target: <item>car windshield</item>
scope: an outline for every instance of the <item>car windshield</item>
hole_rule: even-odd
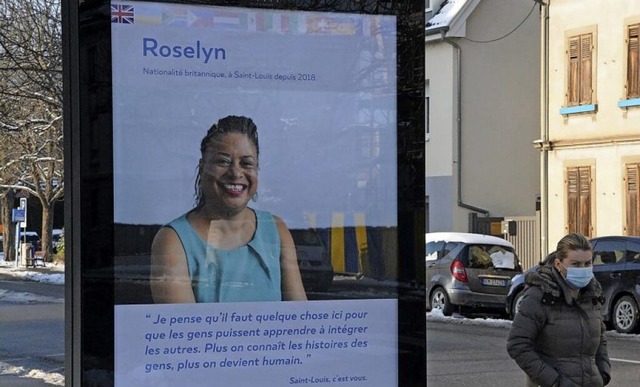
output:
[[[478,244],[469,246],[468,263],[468,268],[475,268],[486,269],[492,267],[502,269],[514,270],[520,265],[514,250],[506,246]]]

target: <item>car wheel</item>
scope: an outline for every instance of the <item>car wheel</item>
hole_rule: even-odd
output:
[[[436,288],[432,294],[430,303],[431,305],[431,309],[438,309],[442,310],[443,315],[448,316],[452,314],[453,310],[453,306],[450,302],[447,293],[441,288]]]
[[[616,302],[613,310],[612,321],[614,329],[621,333],[630,333],[634,331],[637,326],[639,316],[638,307],[635,301],[631,296],[625,295]]]
[[[511,314],[512,318],[513,319],[518,312],[524,295],[524,290],[520,290],[513,299]]]

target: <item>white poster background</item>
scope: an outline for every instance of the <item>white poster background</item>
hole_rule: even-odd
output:
[[[250,206],[270,211],[284,219],[290,228],[330,227],[332,212],[365,214],[367,226],[397,227],[396,96],[396,24],[393,16],[300,12],[128,1],[111,3],[112,26],[114,186],[114,222],[122,224],[164,224],[194,207],[194,183],[200,143],[210,126],[226,115],[245,115],[255,120],[260,138],[260,181],[258,201]],[[360,300],[352,301],[169,305],[116,305],[115,310],[115,377],[117,386],[235,386],[319,384],[330,385],[392,386],[397,384],[397,300]],[[319,331],[313,335],[281,337],[235,337],[211,341],[206,332],[240,329],[297,329],[303,321],[227,321],[216,324],[186,323],[168,325],[171,317],[230,316],[234,313],[242,316],[277,313],[300,316],[305,313],[332,315],[330,322],[319,319],[303,322]],[[285,347],[253,354],[204,352],[208,345],[243,346],[284,343]],[[307,349],[307,340],[346,343],[344,348]],[[363,313],[364,318],[341,321],[349,311]],[[345,327],[332,332],[318,333],[329,325]],[[271,365],[261,363],[265,357],[282,360]],[[344,226],[353,226],[355,217],[345,216]],[[289,348],[290,342],[304,347]]]
[[[115,311],[115,386],[157,387],[166,386],[187,386],[191,387],[221,385],[238,387],[308,385],[331,386],[370,386],[388,387],[397,385],[397,300],[353,300],[347,301],[279,302],[164,305],[117,305]]]
[[[330,227],[331,212],[345,212],[345,226],[354,226],[354,212],[365,213],[367,226],[397,227],[396,116],[396,28],[394,16],[301,12],[138,2],[112,2],[113,109],[115,222],[125,224],[164,224],[193,208],[195,175],[201,140],[214,122],[227,115],[243,115],[252,118],[257,125],[260,139],[260,180],[258,201],[250,206],[270,211],[284,219],[290,228],[309,228],[308,215],[313,213],[314,227]]]

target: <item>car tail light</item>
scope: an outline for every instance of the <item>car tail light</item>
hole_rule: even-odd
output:
[[[468,282],[468,278],[465,269],[464,265],[459,261],[458,260],[454,260],[450,268],[453,275],[456,280],[463,282]]]

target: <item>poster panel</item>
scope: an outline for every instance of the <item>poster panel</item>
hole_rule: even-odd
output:
[[[131,1],[111,1],[111,37],[113,150],[113,212],[115,257],[123,264],[115,266],[116,293],[127,293],[115,307],[114,373],[116,386],[173,386],[187,379],[190,386],[209,385],[214,377],[227,385],[248,386],[268,379],[272,385],[327,384],[382,386],[398,385],[397,301],[393,288],[368,300],[342,300],[361,297],[357,286],[346,298],[341,280],[366,277],[394,280],[397,274],[397,63],[397,16]],[[149,253],[150,298],[144,299],[124,289],[137,259]],[[229,233],[226,212],[248,205],[253,216],[243,217],[237,233]],[[253,127],[258,131],[233,137],[222,128]],[[132,249],[130,229],[148,237],[146,245],[139,237]],[[224,239],[229,234],[240,235],[239,241]],[[214,135],[207,134],[215,123]]]
[[[283,302],[278,304],[245,302],[241,303],[157,305],[121,305],[116,307],[115,358],[115,386],[175,386],[188,381],[189,386],[210,386],[212,379],[223,381],[223,384],[242,387],[260,385],[285,386],[292,385],[397,386],[397,326],[395,318],[389,318],[389,313],[396,313],[396,300],[345,300],[339,301]]]
[[[200,154],[200,143],[210,126],[227,115],[247,116],[258,126],[260,163],[258,197],[250,206],[277,214],[293,229],[332,227],[332,213],[343,213],[344,227],[353,227],[362,213],[364,225],[372,227],[397,227],[396,119],[396,17],[389,15],[366,15],[204,6],[164,3],[113,1],[112,6],[114,190],[115,224],[164,224],[194,207],[194,181]]]

